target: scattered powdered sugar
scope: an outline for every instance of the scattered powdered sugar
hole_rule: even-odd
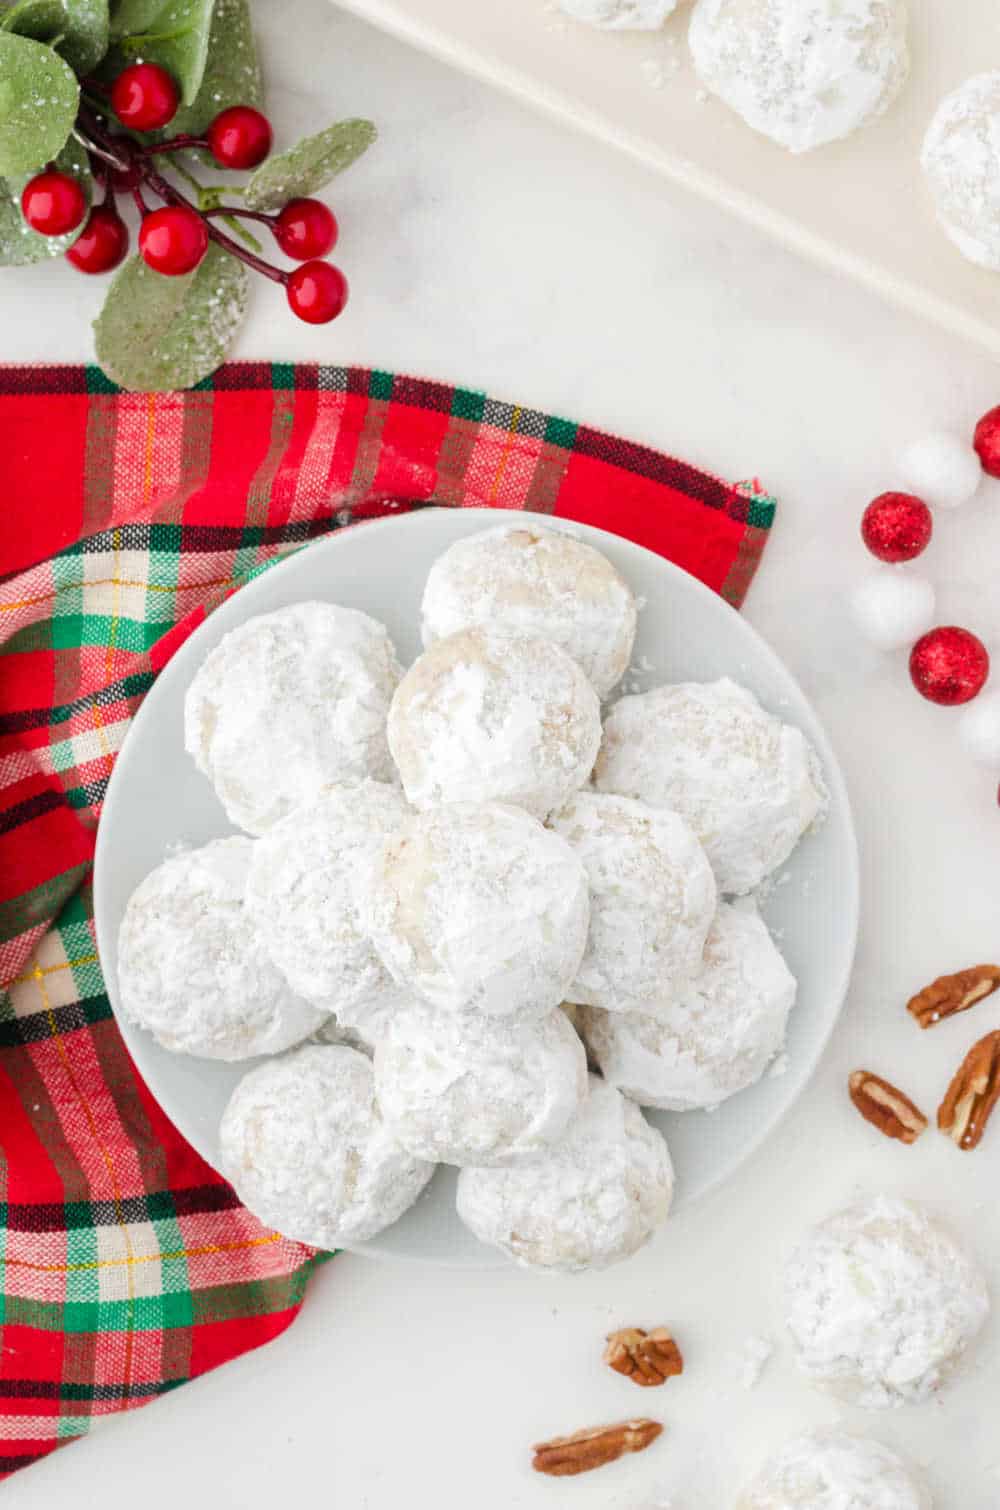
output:
[[[539,1015],[558,1007],[578,969],[586,941],[590,911],[585,868],[566,842],[521,810],[496,803],[457,803],[412,817],[387,844],[374,870],[370,902],[370,934],[384,963],[397,982],[444,1011],[475,1011],[497,1016]]]
[[[735,1375],[742,1388],[747,1391],[755,1389],[767,1364],[774,1353],[774,1345],[770,1338],[753,1334],[746,1337],[738,1354],[734,1360],[734,1369]]]
[[[659,28],[676,7],[678,0],[559,0],[562,10],[573,19],[606,30],[654,30]]]
[[[992,270],[1000,269],[1000,70],[973,76],[942,100],[924,138],[921,160],[940,223],[953,243],[974,263]]]
[[[123,1012],[129,1019],[148,1029],[167,1050],[234,1061],[262,1053],[277,1053],[311,1034],[326,1014],[298,997],[268,956],[243,902],[254,843],[244,837],[232,837],[172,856],[146,877],[132,894],[123,917],[118,942],[118,977]]]
[[[812,1229],[794,1252],[786,1268],[787,1321],[801,1369],[810,1379],[851,1403],[874,1409],[925,1400],[945,1382],[988,1317],[989,1302],[984,1279],[951,1234],[915,1205],[888,1197],[875,1197],[844,1210]]]
[[[593,778],[600,790],[628,796],[679,812],[691,825],[708,854],[722,893],[747,893],[786,860],[800,837],[818,817],[827,800],[816,758],[801,731],[765,711],[749,690],[726,678],[710,683],[678,683],[620,699],[609,712]]]
[[[768,1071],[768,1078],[773,1079],[777,1079],[782,1077],[787,1073],[790,1063],[788,1054],[785,1052],[781,1052],[775,1058]]]
[[[354,784],[366,777],[387,781],[393,776],[385,735],[386,714],[401,671],[385,627],[360,611],[320,602],[305,602],[253,618],[228,634],[206,658],[190,685],[185,702],[185,744],[199,768],[209,777],[231,821],[252,833],[261,833],[332,783]]]
[[[640,1104],[675,1110],[713,1109],[722,1101],[758,1080],[783,1042],[789,1012],[795,1000],[796,983],[754,907],[721,905],[709,931],[702,969],[685,992],[648,1005],[643,1012],[613,1012],[584,1007],[580,1013],[581,1029],[590,1052],[607,1080]]]
[[[738,113],[748,125],[797,154],[846,136],[887,109],[904,84],[909,68],[906,0],[698,0],[691,19],[689,41],[695,68],[704,85]]]
[[[698,970],[717,901],[715,880],[708,859],[687,823],[675,813],[652,808],[632,799],[588,791],[579,793],[552,817],[549,825],[571,845],[587,872],[591,903],[587,949],[569,993],[571,1001],[622,1012],[681,990]]]
[[[931,1510],[931,1496],[906,1463],[897,1454],[878,1442],[828,1428],[801,1434],[790,1440],[773,1456],[737,1501],[737,1510]]]
[[[503,525],[459,540],[437,559],[428,576],[422,600],[422,634],[425,647],[466,628],[491,627],[552,640],[579,663],[600,697],[604,697],[620,679],[629,660],[636,630],[636,607],[630,588],[609,561],[593,548],[561,531]]]
[[[601,1080],[592,1077],[586,1098],[562,1138],[531,1164],[506,1168],[465,1168],[458,1179],[457,1207],[460,1218],[480,1240],[500,1248],[523,1266],[561,1271],[601,1268],[625,1259],[638,1250],[667,1218],[672,1196],[673,1172],[667,1145],[661,1134],[647,1123],[638,1108]]]
[[[425,1159],[457,1165],[504,1165],[532,1158],[562,1135],[588,1089],[584,1048],[567,1017],[558,1009],[539,1019],[524,1021],[471,1017],[458,1018],[417,1007],[394,1015],[375,1053],[376,1092],[382,1113],[398,1139],[410,1152]]]
[[[389,712],[388,739],[408,797],[418,809],[449,802],[498,800],[513,803],[543,819],[589,779],[600,741],[600,701],[578,664],[555,643],[532,636],[474,627],[435,642],[413,665],[400,683]]]
[[[404,821],[410,810],[397,786],[366,780],[355,787],[333,786],[270,828],[254,848],[246,896],[247,907],[268,953],[299,995],[339,1014],[389,986],[389,979],[368,938],[364,911],[371,868],[386,838]]]
[[[420,1193],[432,1175],[434,1166],[403,1151],[384,1123],[375,1100],[372,1066],[364,1055],[346,1046],[310,1045],[256,1067],[237,1086],[224,1113],[220,1131],[222,1170],[254,1216],[286,1236],[325,1249],[368,1240],[400,1217]]]

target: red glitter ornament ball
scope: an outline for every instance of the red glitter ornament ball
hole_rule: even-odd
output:
[[[931,511],[923,501],[914,495],[902,492],[891,491],[879,495],[868,505],[862,517],[861,530],[863,540],[868,550],[881,561],[894,564],[913,560],[923,552],[932,537],[933,525]]]
[[[979,456],[983,469],[991,476],[1000,478],[1000,405],[985,413],[977,424],[974,434],[974,447]]]
[[[971,632],[956,626],[944,626],[931,629],[917,641],[911,652],[909,663],[910,675],[916,690],[927,699],[939,705],[952,706],[968,702],[979,693],[987,679],[990,664],[988,652],[982,642]]]

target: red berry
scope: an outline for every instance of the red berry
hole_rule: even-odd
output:
[[[873,555],[884,562],[895,564],[911,560],[920,555],[930,541],[933,525],[931,511],[921,499],[912,494],[890,491],[880,495],[869,504],[862,517],[861,531],[864,544]]]
[[[979,456],[983,468],[991,477],[1000,477],[1000,405],[987,412],[979,421],[974,432],[974,447]]]
[[[252,169],[264,160],[270,152],[273,138],[270,122],[260,111],[248,106],[234,106],[222,111],[209,125],[206,135],[209,148],[216,162],[222,167],[237,170]]]
[[[58,236],[72,231],[83,221],[87,208],[86,197],[80,184],[75,178],[56,170],[47,170],[35,176],[26,184],[21,197],[21,207],[24,218],[32,229],[43,235]]]
[[[147,265],[159,273],[170,276],[186,274],[198,266],[207,251],[209,239],[204,219],[192,209],[182,206],[168,206],[151,212],[143,219],[139,233],[139,250]]]
[[[348,286],[346,278],[338,268],[324,261],[312,260],[302,264],[288,275],[286,293],[289,305],[295,315],[305,322],[315,324],[327,323],[339,315],[347,302]]]
[[[297,198],[290,201],[281,211],[273,229],[275,238],[285,255],[296,260],[319,258],[328,254],[336,244],[339,230],[335,216],[325,204],[312,198]]]
[[[153,63],[137,63],[124,69],[113,82],[110,96],[112,109],[121,123],[135,131],[152,131],[166,126],[176,114],[180,100],[179,89],[173,77],[162,67]]]
[[[93,209],[81,234],[66,254],[67,259],[80,271],[89,274],[105,273],[117,267],[125,258],[129,245],[129,235],[127,227],[112,205],[98,205]]]
[[[958,626],[944,626],[930,630],[916,642],[911,652],[909,666],[912,681],[917,691],[927,699],[940,705],[953,706],[967,702],[976,696],[986,681],[989,672],[990,658],[984,645],[974,634]]]

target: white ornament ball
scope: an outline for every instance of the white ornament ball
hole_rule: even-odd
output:
[[[977,491],[982,477],[981,463],[972,445],[951,432],[934,430],[913,442],[904,450],[899,460],[901,476],[908,489],[933,508],[952,509],[967,503]]]
[[[966,753],[976,764],[993,768],[1000,768],[1000,691],[977,698],[961,716],[958,726],[959,739]]]
[[[878,648],[886,651],[908,647],[932,626],[935,609],[935,590],[930,582],[897,566],[882,566],[871,572],[851,594],[850,609],[853,620],[864,636]]]

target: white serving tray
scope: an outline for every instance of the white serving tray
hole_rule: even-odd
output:
[[[1000,67],[1000,14],[995,0],[910,0],[912,73],[901,97],[886,116],[845,141],[796,158],[753,132],[721,103],[702,95],[687,54],[686,33],[690,6],[684,2],[660,33],[602,33],[563,19],[550,0],[338,0],[344,7],[401,38],[622,148],[675,181],[709,198],[832,270],[847,273],[893,301],[1000,355],[1000,277],[969,265],[939,231],[925,193],[918,158],[924,130],[940,97],[974,72]]]

